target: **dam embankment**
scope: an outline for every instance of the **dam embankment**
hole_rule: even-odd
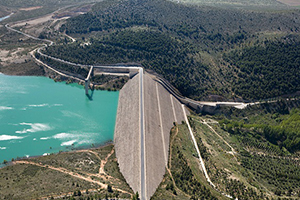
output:
[[[154,193],[156,189],[162,180],[165,173],[165,168],[168,162],[170,132],[174,122],[181,123],[184,119],[184,114],[182,108],[181,103],[175,98],[162,86],[145,73],[142,84],[140,83],[138,74],[127,83],[120,92],[114,138],[116,154],[119,163],[120,169],[126,180],[135,192],[138,191],[141,195],[141,181],[144,177],[141,177],[141,144],[140,121],[141,117],[140,106],[140,86],[143,85],[144,119],[144,141],[145,187],[145,199],[149,199]]]

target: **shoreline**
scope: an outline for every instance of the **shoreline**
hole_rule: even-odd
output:
[[[60,150],[59,152],[47,154],[48,155],[38,155],[26,157],[20,157],[13,160],[7,161],[7,163],[6,164],[2,162],[0,165],[0,170],[4,168],[5,167],[11,166],[16,164],[16,162],[14,161],[28,160],[41,157],[53,155],[57,155],[63,153],[74,153],[79,152],[83,150],[90,150],[102,148],[112,145],[114,145],[114,141],[113,143],[112,139],[101,144],[100,143],[93,146],[91,143],[91,147],[88,148],[87,146],[78,147],[69,149],[68,151],[64,151]]]
[[[53,76],[49,74],[45,73],[44,75],[40,75],[26,74],[18,75],[20,74],[10,74],[4,73],[0,71],[0,75],[10,76],[27,77],[43,77],[48,78],[54,81],[55,82],[65,82],[67,84],[77,83],[79,85],[84,86],[83,84],[76,80],[61,76]],[[94,85],[94,90],[105,91],[114,92],[118,92],[122,89],[120,88],[116,89],[114,88],[112,89],[108,87],[103,87],[103,85],[96,84],[92,84]]]

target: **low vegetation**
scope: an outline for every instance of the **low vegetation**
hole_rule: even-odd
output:
[[[265,118],[263,122],[250,120],[238,120],[235,118],[231,120],[226,119],[221,122],[223,129],[234,135],[238,135],[245,143],[249,143],[256,144],[265,150],[269,150],[275,153],[284,155],[300,151],[299,130],[299,119],[300,109],[293,109],[287,113],[283,114],[276,113],[271,115],[264,116]],[[264,141],[271,143],[265,146],[259,144]],[[256,119],[260,117],[255,117]],[[242,139],[245,137],[247,139]]]
[[[0,178],[1,198],[6,199],[33,199],[47,197],[74,199],[107,198],[111,197],[130,198],[133,192],[126,182],[119,170],[115,157],[113,145],[107,145],[107,146],[89,150],[81,150],[56,154],[23,160],[14,161],[10,165],[0,169]],[[100,172],[100,165],[105,168]],[[101,187],[102,184],[107,187]]]
[[[300,195],[299,168],[299,144],[298,140],[299,126],[299,108],[292,108],[291,105],[295,106],[296,102],[293,103],[295,104],[280,102],[278,103],[269,103],[264,109],[255,107],[253,109],[249,108],[244,111],[239,111],[239,113],[231,114],[224,118],[224,116],[221,117],[219,131],[221,132],[225,131],[229,133],[232,140],[238,142],[238,146],[243,147],[239,149],[240,161],[241,165],[248,174],[247,177],[253,183],[257,181],[258,182],[274,194],[278,196],[290,196],[297,197]]]
[[[204,118],[193,116],[191,116],[189,120],[194,134],[196,138],[198,146],[200,150],[201,155],[204,160],[207,170],[208,174],[218,190],[224,194],[230,195],[231,197],[241,199],[253,199],[253,200],[266,198],[266,194],[262,192],[257,188],[249,183],[249,181],[247,178],[248,174],[244,169],[239,166],[239,155],[236,155],[236,151],[239,151],[240,146],[236,144],[232,144],[231,138],[218,131],[216,132],[212,131],[209,127],[216,123],[216,121]]]
[[[151,199],[216,199],[223,198],[217,193],[216,193],[206,181],[199,167],[198,159],[196,155],[196,151],[190,139],[187,127],[185,124],[175,126],[171,131],[170,157],[169,158],[168,169],[161,184]]]
[[[197,154],[192,142],[187,128],[185,124],[175,126],[171,132],[170,155],[168,167],[163,180],[152,199],[187,199],[200,198],[194,189],[200,190],[203,195],[207,194],[206,189],[211,193],[203,199],[217,198],[220,199],[227,199],[219,192],[241,199],[251,199],[255,200],[262,199],[293,198],[298,198],[300,194],[299,166],[299,148],[290,149],[284,146],[289,142],[282,139],[290,138],[289,133],[298,133],[299,108],[292,108],[297,106],[297,102],[281,103],[272,103],[268,106],[264,105],[258,105],[250,107],[245,110],[238,110],[230,108],[231,112],[224,110],[224,114],[219,114],[215,116],[202,116],[190,115],[189,121],[210,178],[216,187],[217,191],[208,185],[201,169]],[[276,140],[274,135],[273,140],[260,132],[262,126],[267,126],[271,128],[285,130],[280,132],[281,140]],[[289,112],[283,112],[284,107],[289,108]],[[291,141],[297,141],[296,137]]]

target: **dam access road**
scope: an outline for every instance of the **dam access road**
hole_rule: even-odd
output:
[[[144,142],[145,144],[144,137],[144,102],[143,96],[144,98],[143,91],[143,68],[140,68],[139,71],[140,83],[139,81],[140,87],[140,95],[139,99],[140,103],[140,134],[141,142],[140,140],[141,152],[141,190],[140,194],[142,199],[145,199],[145,186],[146,188],[145,179],[145,157]]]

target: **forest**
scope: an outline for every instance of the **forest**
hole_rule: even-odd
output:
[[[147,30],[141,30],[135,31],[129,30],[125,30],[107,35],[104,39],[92,39],[90,45],[81,46],[81,43],[75,43],[68,45],[54,46],[48,47],[46,51],[49,55],[76,63],[89,64],[108,64],[113,63],[136,62],[141,63],[145,68],[153,70],[162,75],[167,79],[186,96],[193,97],[195,98],[204,92],[199,85],[201,83],[205,83],[208,67],[195,60],[189,55],[195,52],[193,45],[190,43],[174,39],[166,34],[157,31]]]
[[[220,35],[226,39],[226,35],[232,35],[239,32],[252,33],[263,31],[271,30],[275,31],[279,29],[283,31],[297,31],[299,28],[299,11],[295,10],[289,11],[259,12],[233,9],[225,9],[203,6],[189,6],[182,4],[177,4],[169,1],[161,0],[131,0],[123,1],[114,0],[110,1],[105,1],[97,4],[93,7],[93,11],[84,15],[69,19],[67,23],[63,26],[61,30],[65,30],[69,33],[82,33],[94,31],[94,29],[104,31],[132,26],[133,25],[145,25],[155,27],[161,31],[178,35],[184,37],[188,37],[199,41],[206,38]]]
[[[275,53],[269,51],[269,47],[275,49],[282,46],[281,42],[276,43],[260,41],[259,34],[265,32],[276,32],[296,34],[299,30],[300,14],[298,10],[270,11],[266,12],[249,10],[210,7],[206,6],[190,6],[163,0],[132,0],[122,1],[116,0],[106,1],[93,5],[92,11],[67,20],[67,22],[60,27],[60,31],[84,39],[74,44],[56,46],[47,48],[47,53],[75,62],[92,64],[103,63],[132,62],[139,62],[147,69],[151,69],[162,75],[176,87],[184,95],[197,100],[205,99],[211,95],[219,95],[228,98],[242,98],[248,100],[253,100],[272,97],[298,91],[297,82],[294,77],[297,66],[285,64],[292,63],[296,58],[297,50],[293,49],[298,43],[292,41],[274,55],[280,64],[268,63],[273,58],[265,55]],[[246,65],[250,68],[255,65],[255,73],[268,73],[273,70],[277,71],[274,75],[270,74],[262,76],[251,75],[247,74],[250,69],[246,69]],[[251,65],[245,63],[251,58],[251,54],[261,53]],[[239,57],[240,50],[233,51],[239,47],[248,57]],[[282,58],[287,55],[291,56],[283,62]],[[292,70],[282,71],[283,66]],[[87,42],[92,45],[82,45]],[[253,41],[257,41],[253,47]],[[272,64],[274,68],[268,68]],[[278,80],[272,80],[276,76]],[[280,57],[276,56],[285,53]],[[232,78],[236,75],[237,79]]]
[[[288,41],[284,43],[281,41],[273,42],[267,40],[263,46],[255,46],[233,51],[224,56],[226,61],[228,61],[231,65],[235,65],[239,69],[238,77],[234,83],[234,92],[246,99],[263,99],[280,96],[294,93],[300,90],[300,81],[298,76],[300,69],[300,41]]]

